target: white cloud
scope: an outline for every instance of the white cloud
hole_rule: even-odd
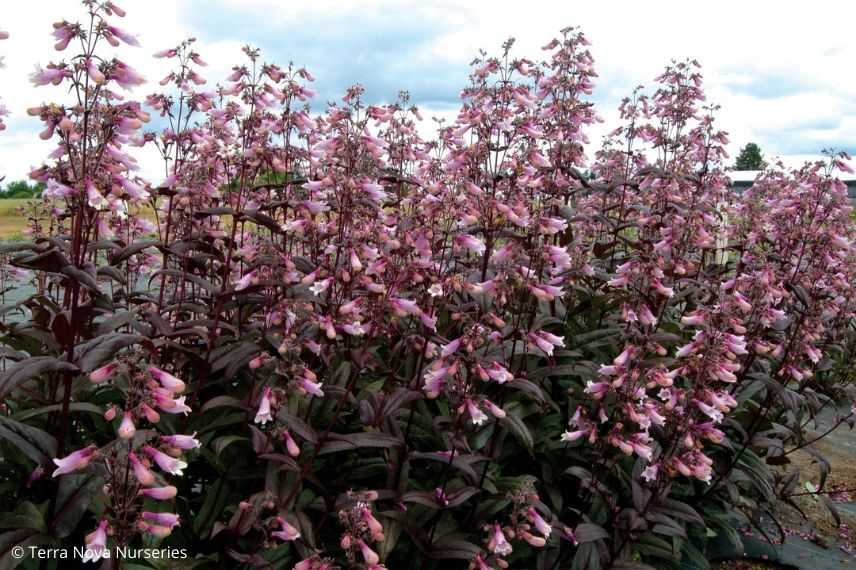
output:
[[[856,43],[851,40],[856,3],[837,2],[823,10],[797,9],[771,1],[726,0],[715,4],[672,0],[656,2],[557,2],[553,0],[497,1],[293,0],[202,0],[126,2],[128,17],[119,24],[140,37],[143,48],[122,47],[120,55],[149,78],[150,83],[134,93],[138,99],[157,88],[156,82],[168,71],[168,63],[150,58],[152,53],[191,35],[200,37],[199,50],[210,64],[204,75],[217,81],[241,56],[238,50],[243,43],[266,44],[268,50],[298,32],[311,37],[310,23],[322,33],[325,21],[371,23],[380,46],[386,41],[393,43],[385,73],[394,72],[384,83],[412,83],[418,73],[418,86],[437,84],[442,91],[481,48],[495,53],[506,37],[517,36],[516,54],[538,57],[541,47],[565,25],[580,26],[590,39],[599,75],[595,94],[600,114],[608,119],[607,125],[592,132],[594,140],[610,126],[618,100],[638,84],[650,85],[669,59],[691,57],[701,61],[710,101],[723,105],[717,122],[732,135],[731,154],[748,141],[757,141],[768,156],[782,155],[789,163],[831,145],[856,146],[856,76],[848,72],[856,56]],[[33,137],[39,122],[24,115],[26,106],[63,95],[56,90],[32,87],[26,79],[36,63],[44,64],[60,55],[52,50],[51,23],[58,19],[76,20],[83,13],[76,1],[50,0],[6,7],[2,27],[13,35],[0,45],[0,55],[6,55],[7,69],[0,70],[0,96],[13,114],[7,131],[0,135],[0,173],[18,179],[51,148]],[[327,53],[301,53],[297,42],[283,62],[331,57],[330,69],[347,70],[366,53],[347,53],[347,47]],[[397,28],[403,22],[413,22],[426,37],[410,39]],[[157,178],[156,161],[146,156],[140,163]],[[449,110],[425,100],[426,115]],[[223,20],[237,14],[256,27]],[[307,49],[322,51],[317,43]],[[369,33],[355,27],[353,33]]]

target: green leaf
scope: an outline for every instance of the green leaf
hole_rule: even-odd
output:
[[[92,499],[100,490],[103,484],[103,477],[94,473],[74,473],[63,475],[60,479],[53,519],[50,526],[58,538],[65,538],[73,532],[86,511]]]
[[[218,457],[231,444],[241,441],[249,442],[250,440],[246,437],[235,435],[227,435],[216,438],[211,445]]]
[[[608,538],[609,534],[600,526],[590,523],[580,523],[573,532],[580,543],[587,543]]]
[[[38,464],[46,467],[53,466],[52,460],[57,454],[57,443],[54,437],[40,429],[22,423],[6,417],[0,416],[0,438],[4,439],[14,445],[18,450]]]
[[[18,504],[14,512],[0,514],[0,529],[30,529],[41,532],[47,532],[47,526],[42,513],[32,502],[25,501]]]
[[[0,534],[0,570],[12,570],[28,558],[20,559],[12,556],[12,548],[16,546],[23,547],[27,555],[29,552],[28,546],[48,546],[56,543],[56,539],[48,534],[40,532],[27,528],[13,530]]]
[[[652,566],[638,562],[626,560],[617,560],[610,565],[610,570],[658,570],[653,566]]]
[[[218,396],[206,401],[204,405],[199,409],[204,412],[220,407],[234,407],[246,410],[250,410],[251,408],[245,404],[244,400],[239,399],[231,396]]]
[[[115,266],[117,265],[126,259],[150,247],[160,245],[160,242],[156,241],[144,241],[131,244],[120,251],[111,258],[111,265]]]
[[[205,499],[197,515],[193,521],[193,530],[196,535],[202,537],[208,536],[215,521],[219,518],[220,514],[227,503],[229,499],[229,488],[225,479],[218,479],[210,488],[206,490]]]
[[[387,448],[403,446],[404,442],[398,438],[379,432],[372,432],[370,433],[340,434],[331,433],[328,440],[322,446],[318,455],[322,455],[335,452],[353,450],[359,448]]]
[[[24,421],[43,414],[59,411],[62,409],[62,404],[60,403],[40,407],[27,409],[20,411],[12,416],[15,420]],[[102,407],[86,402],[70,402],[68,408],[70,412],[82,412],[91,413],[102,418],[104,411]]]
[[[505,417],[500,419],[500,424],[511,432],[520,442],[531,453],[534,447],[534,439],[529,429],[523,420],[512,412],[508,411]]]
[[[88,373],[115,358],[116,354],[119,350],[141,342],[145,339],[141,335],[122,333],[110,333],[95,338],[83,344],[78,345],[75,350],[74,359],[82,372]]]
[[[103,295],[99,288],[95,277],[83,269],[70,264],[61,269],[61,273],[85,287],[97,295]]]
[[[449,539],[443,538],[432,544],[427,554],[431,559],[450,559],[471,560],[482,550],[479,546],[467,541],[456,539]]]
[[[225,377],[230,378],[236,374],[239,368],[245,365],[261,351],[257,344],[246,342],[239,342],[215,359],[211,366],[212,373],[226,368]]]
[[[300,418],[289,413],[283,408],[277,415],[278,418],[287,424],[288,428],[300,437],[313,444],[317,443],[318,439],[316,431],[313,428]]]
[[[698,512],[689,505],[677,500],[669,498],[664,498],[651,510],[653,512],[665,514],[678,519],[702,525],[704,524],[704,520]]]
[[[49,372],[73,372],[78,370],[78,367],[71,363],[49,356],[36,356],[17,363],[6,371],[0,378],[0,398],[4,398],[16,388],[19,384]]]

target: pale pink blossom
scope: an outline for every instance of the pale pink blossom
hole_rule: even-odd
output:
[[[62,459],[54,458],[53,463],[57,466],[52,475],[54,477],[80,470],[86,468],[95,455],[97,448],[95,445],[90,445],[74,452]]]
[[[196,432],[191,435],[183,435],[177,434],[173,435],[161,436],[161,441],[170,446],[183,450],[195,449],[201,447],[200,441],[195,438]]]
[[[271,388],[266,386],[263,391],[262,396],[260,400],[258,409],[254,419],[254,422],[264,426],[268,422],[274,420],[271,411]]]
[[[96,562],[102,558],[109,558],[110,554],[107,548],[107,538],[108,520],[102,519],[95,530],[85,536],[85,549],[82,562]]]
[[[140,489],[139,494],[155,500],[168,500],[174,498],[177,493],[177,488],[173,486],[166,486],[162,487],[152,487]]]
[[[301,534],[295,527],[290,524],[282,517],[277,517],[277,521],[280,525],[280,530],[272,532],[270,535],[284,541],[292,541],[300,538]]]
[[[176,458],[170,456],[148,445],[143,447],[143,451],[164,471],[173,475],[183,475],[183,469],[187,467],[187,463]]]
[[[120,438],[127,440],[133,438],[136,432],[136,428],[133,421],[133,416],[130,411],[126,411],[121,422],[117,432]]]

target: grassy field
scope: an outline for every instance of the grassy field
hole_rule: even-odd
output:
[[[22,233],[26,224],[26,217],[17,213],[17,208],[26,204],[30,200],[26,199],[0,199],[0,241],[20,240],[24,237]],[[150,206],[142,206],[143,215],[151,221],[155,221],[154,213]]]
[[[28,201],[25,199],[4,199],[0,201],[0,241],[23,238],[22,233],[26,223],[26,219],[18,214],[15,209],[23,205]]]

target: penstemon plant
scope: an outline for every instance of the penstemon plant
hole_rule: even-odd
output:
[[[32,107],[56,149],[31,176],[46,185],[42,206],[34,207],[29,241],[1,246],[3,292],[28,270],[36,287],[21,301],[4,305],[0,323],[2,488],[2,557],[17,544],[87,545],[85,558],[118,567],[117,547],[163,546],[185,549],[189,557],[168,567],[401,568],[677,568],[681,563],[705,567],[705,542],[715,533],[739,541],[733,529],[793,501],[801,474],[789,467],[789,454],[807,449],[822,467],[821,493],[829,468],[806,433],[820,411],[854,398],[846,358],[854,351],[852,290],[856,268],[851,207],[836,171],[850,171],[845,153],[794,171],[771,168],[743,195],[732,192],[725,167],[727,136],[715,123],[716,106],[706,103],[697,62],[671,62],[651,95],[639,88],[619,106],[621,123],[590,158],[586,128],[600,120],[590,100],[596,75],[586,36],[570,27],[545,46],[543,61],[515,57],[510,39],[497,57],[478,55],[454,122],[439,123],[435,140],[420,137],[421,112],[405,91],[391,104],[371,105],[358,84],[316,114],[309,70],[269,63],[250,45],[225,81],[202,92],[204,62],[191,38],[154,55],[174,67],[142,104],[124,98],[144,78],[107,51],[138,40],[111,22],[125,13],[115,3],[86,0],[84,24],[54,24],[58,52],[76,46],[76,54],[36,69],[32,82],[65,86],[69,100]],[[129,147],[153,145],[164,161],[163,183],[143,181]],[[160,132],[142,132],[151,114],[159,116]]]

